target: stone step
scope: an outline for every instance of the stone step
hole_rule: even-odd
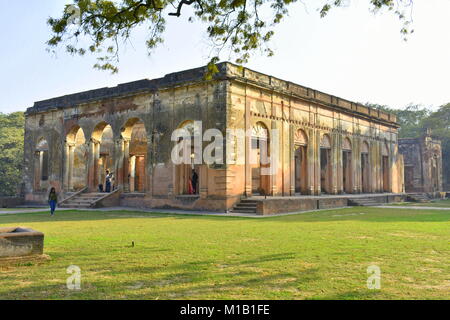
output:
[[[237,210],[234,209],[230,211],[233,213],[243,213],[256,214],[256,210],[246,210],[242,209],[241,211],[241,209]]]
[[[64,208],[91,208],[91,206],[89,205],[85,205],[73,204],[75,205],[68,204],[64,204],[59,207]]]
[[[232,209],[234,210],[248,210],[255,211],[256,213],[257,208],[255,207],[241,206],[237,206]]]

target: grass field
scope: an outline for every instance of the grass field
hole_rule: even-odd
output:
[[[0,266],[0,299],[450,299],[450,211],[393,209],[356,207],[345,209],[259,219],[231,217],[153,214],[138,212],[60,212],[53,218],[43,212],[0,216],[0,227],[13,226],[27,226],[45,233],[45,251],[52,259],[44,262],[20,263]],[[70,264],[80,266],[82,274],[82,291],[71,291],[66,288],[67,268]],[[367,268],[370,264],[381,267],[381,290],[367,289]]]

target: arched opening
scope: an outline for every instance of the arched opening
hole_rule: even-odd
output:
[[[87,186],[87,174],[88,152],[88,146],[87,146],[83,129],[76,125],[67,135],[66,140],[66,171],[67,190],[75,192],[81,190]]]
[[[147,156],[147,134],[144,123],[140,119],[134,118],[129,120],[128,120],[122,132],[122,137],[128,145],[125,151],[126,152],[125,157],[126,160],[124,164],[126,166],[124,174],[125,181],[124,188],[124,192],[132,192],[145,193],[147,186],[146,172]]]
[[[343,191],[346,193],[352,193],[353,191],[353,175],[352,152],[352,145],[350,140],[347,136],[343,142],[342,151],[342,155],[343,173],[342,178],[343,176]]]
[[[34,178],[35,186],[35,190],[45,190],[48,188],[49,172],[49,146],[47,140],[41,138],[38,142],[36,146],[34,164],[35,177]]]
[[[180,137],[179,142],[183,139],[190,144],[189,150],[184,150],[190,153],[188,155],[184,155],[184,162],[175,166],[175,192],[179,195],[199,195],[200,177],[200,165],[195,163],[194,159],[201,159],[201,155],[196,155],[195,150],[194,141],[195,135],[202,134],[198,132],[198,128],[195,128],[195,123],[191,120],[186,120],[177,129],[184,129],[186,136]]]
[[[321,192],[330,194],[332,193],[331,186],[332,177],[331,156],[331,138],[326,133],[322,138],[320,146],[320,158],[321,188]]]
[[[369,179],[370,175],[369,151],[369,145],[365,140],[362,144],[361,151],[361,178],[362,192],[365,193],[369,193],[370,191],[370,183]]]
[[[97,188],[98,191],[103,192],[110,192],[116,188],[113,169],[114,139],[112,127],[104,121],[95,127],[92,136],[92,142],[91,151],[94,156],[93,181],[93,188]]]
[[[389,149],[387,143],[384,143],[382,147],[382,182],[383,184],[382,189],[385,193],[390,191],[389,180],[389,171],[390,173],[389,166]]]
[[[251,147],[251,158],[252,186],[252,194],[266,195],[270,194],[270,179],[269,181],[270,176],[266,174],[261,174],[263,173],[262,169],[270,167],[269,154],[269,149],[270,144],[269,137],[269,132],[265,124],[261,122],[257,122],[252,128]]]
[[[308,181],[307,158],[307,153],[308,139],[306,134],[303,129],[299,129],[295,134],[294,140],[295,148],[295,154],[294,158],[295,164],[295,192],[302,194],[308,194]]]

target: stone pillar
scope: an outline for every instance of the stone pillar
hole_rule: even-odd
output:
[[[123,174],[123,159],[124,157],[123,140],[124,139],[120,138],[116,140],[115,147],[115,156],[116,154],[115,162],[116,164],[115,169],[116,187],[119,189],[123,190],[123,181],[124,183]]]
[[[321,193],[321,181],[320,154],[320,143],[321,137],[320,130],[315,130],[314,139],[314,143],[313,147],[314,153],[314,188],[315,186],[314,194],[316,195],[320,195]]]
[[[73,188],[73,175],[74,159],[75,145],[69,145],[69,151],[68,170],[68,189],[70,192]]]
[[[129,152],[130,140],[124,138],[123,142],[124,146],[124,150],[123,152],[124,156],[123,165],[123,172],[124,182],[123,184],[124,188],[124,192],[129,192],[130,190],[130,176],[129,178],[130,172],[130,156]]]
[[[92,138],[89,143],[89,149],[88,172],[88,187],[91,192],[94,192],[98,190],[98,163],[99,157],[100,145],[98,141]]]
[[[339,135],[338,133],[332,133],[331,136],[332,141],[330,142],[332,143],[331,148],[331,163],[332,161],[331,168],[332,171],[331,176],[331,186],[332,194],[338,194],[339,186],[338,180],[341,175],[340,176],[340,171],[339,171],[342,166],[339,165],[341,156],[339,155],[338,150],[340,150]]]
[[[206,199],[208,196],[208,166],[205,164],[204,164],[199,167],[199,190],[200,198],[202,199]]]
[[[70,147],[68,143],[66,141],[64,148],[64,179],[63,188],[65,192],[71,191],[70,190],[69,175],[70,169],[69,171],[70,161]]]
[[[277,129],[277,122],[272,119],[271,124],[272,133],[268,133],[270,138],[269,141],[270,145],[268,147],[270,151],[270,159],[271,173],[269,177],[270,195],[274,196],[278,194],[277,180],[277,176],[279,171],[283,176],[284,172],[282,171],[283,167],[283,147],[282,143],[283,127]],[[280,195],[283,196],[283,187],[282,185]],[[276,168],[273,163],[273,161],[276,161]],[[276,132],[277,136],[274,136]],[[280,181],[283,181],[282,177]]]
[[[358,139],[353,138],[351,141],[352,143],[352,177],[353,191],[351,191],[355,194],[359,193],[359,184],[360,186],[358,172],[360,172],[360,157],[359,159],[360,152]]]
[[[136,158],[135,156],[131,156],[130,158],[129,156],[130,168],[129,177],[130,175],[129,182],[129,191],[131,192],[135,192],[135,185],[136,167]]]
[[[251,122],[250,107],[248,104],[246,97],[245,96],[246,101],[245,102],[245,155],[245,187],[244,194],[248,197],[252,195],[252,173],[250,161],[251,145]]]
[[[310,128],[307,132],[308,136],[307,153],[307,164],[308,186],[308,194],[310,195],[314,195],[315,193],[315,160],[314,162],[315,156],[315,130]]]
[[[295,195],[295,185],[296,181],[295,176],[295,149],[294,128],[291,124],[290,126],[289,131],[289,155],[290,157],[289,161],[290,165],[289,164],[290,172],[290,192],[289,192],[291,196]]]
[[[101,179],[100,181],[101,174],[99,166],[100,154],[100,142],[96,141],[95,144],[95,156],[94,160],[95,170],[95,188],[97,188],[100,183],[102,183]]]

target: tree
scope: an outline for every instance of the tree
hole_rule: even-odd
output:
[[[441,141],[442,145],[443,172],[444,180],[444,184],[448,186],[450,185],[450,102],[438,108],[438,110],[432,113],[426,118],[423,121],[423,127],[431,129],[432,135]]]
[[[24,112],[16,112],[9,114],[4,114],[0,113],[0,196],[8,196],[15,195],[19,193],[22,180],[23,149],[24,147]]]
[[[397,117],[397,121],[400,126],[399,133],[399,138],[415,138],[419,137],[424,134],[424,129],[423,120],[427,118],[430,114],[430,110],[426,108],[419,105],[410,104],[403,109],[395,109],[388,106],[368,103],[366,103],[366,106],[382,110],[383,111],[395,114]]]
[[[174,18],[184,17],[188,8],[190,13],[187,18],[191,22],[205,23],[207,35],[212,42],[212,56],[208,65],[210,73],[216,72],[215,65],[224,49],[239,64],[246,63],[256,50],[262,50],[267,56],[272,56],[273,52],[268,45],[274,34],[274,27],[283,21],[289,11],[290,6],[302,0],[136,0],[71,0],[74,2],[67,5],[61,17],[47,19],[52,31],[52,37],[48,42],[49,50],[64,44],[67,51],[72,54],[84,55],[89,52],[97,56],[98,62],[93,67],[104,70],[110,70],[114,73],[118,71],[117,64],[119,52],[119,43],[128,40],[136,27],[146,25],[150,31],[146,44],[149,52],[163,42],[165,26],[168,22],[172,23]],[[411,11],[413,0],[368,0],[373,11],[390,10],[404,22],[401,33],[405,35],[410,33]],[[348,0],[325,0],[318,8],[321,17],[325,17],[332,8],[345,6]]]

